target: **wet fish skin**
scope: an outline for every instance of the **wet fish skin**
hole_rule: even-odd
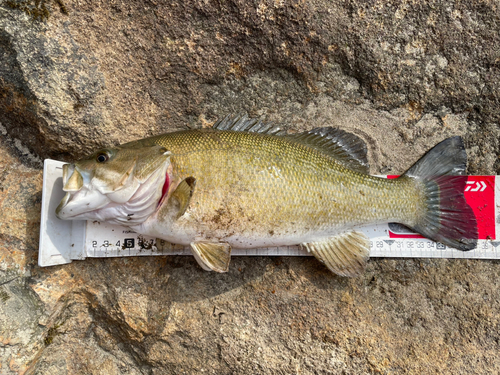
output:
[[[136,228],[140,231],[155,229],[156,235],[172,242],[188,245],[194,240],[206,240],[227,241],[234,247],[245,247],[290,245],[330,236],[355,225],[395,221],[412,226],[422,208],[421,195],[415,185],[406,179],[389,180],[359,173],[346,168],[335,160],[326,156],[320,152],[282,138],[264,134],[204,129],[172,133],[140,141],[141,145],[158,144],[171,151],[172,181],[171,189],[175,189],[177,183],[190,176],[195,177],[197,182],[187,214],[165,227],[163,223],[165,212],[160,210],[154,219],[159,225],[148,222]]]
[[[360,140],[356,137],[331,128],[316,129],[299,135],[283,135],[271,127],[247,120],[236,119],[220,123],[218,129],[203,129],[174,132],[128,143],[111,149],[101,150],[68,168],[65,177],[65,190],[69,192],[58,208],[57,213],[61,219],[102,219],[127,225],[139,233],[154,236],[175,243],[191,246],[193,254],[203,268],[223,272],[228,270],[231,249],[302,244],[332,271],[344,276],[355,276],[362,272],[370,254],[367,237],[354,229],[359,225],[396,221],[412,228],[428,237],[463,250],[474,248],[477,240],[477,226],[474,215],[463,196],[464,178],[453,176],[465,174],[466,156],[461,139],[455,136],[437,145],[400,178],[390,180],[368,175],[365,168],[366,151],[360,150]],[[80,202],[93,193],[100,206],[74,216],[69,215],[68,207],[83,211]],[[102,206],[107,198],[111,202]]]

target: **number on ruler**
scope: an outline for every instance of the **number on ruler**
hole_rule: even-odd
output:
[[[133,238],[125,238],[124,241],[124,247],[127,248],[134,248],[135,246],[135,239]]]

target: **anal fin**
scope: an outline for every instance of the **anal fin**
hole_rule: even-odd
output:
[[[228,272],[231,253],[231,248],[229,244],[225,243],[198,241],[190,244],[192,252],[199,265],[205,270],[210,271],[215,271],[221,273]]]
[[[325,240],[301,244],[319,260],[326,265],[329,270],[341,276],[352,277],[359,276],[364,272],[369,256],[369,240],[364,234],[356,231],[350,231]]]

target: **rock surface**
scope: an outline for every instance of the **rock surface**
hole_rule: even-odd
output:
[[[500,314],[500,267],[497,261],[371,259],[365,276],[349,280],[334,276],[312,258],[234,258],[229,273],[220,275],[202,271],[191,257],[93,259],[45,269],[37,266],[42,177],[41,161],[45,156],[70,161],[102,145],[118,143],[166,131],[206,126],[228,113],[243,112],[285,125],[293,132],[332,124],[360,135],[368,144],[373,173],[401,173],[429,148],[450,135],[462,135],[466,141],[470,174],[499,174],[500,29],[498,4],[494,2],[400,1],[229,1],[225,2],[179,1],[168,3],[153,1],[0,1],[0,374],[233,374],[391,374],[408,373],[479,374],[499,372]]]

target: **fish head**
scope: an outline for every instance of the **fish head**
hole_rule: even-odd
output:
[[[145,147],[125,147],[121,146],[102,149],[85,158],[74,163],[63,165],[63,189],[66,193],[56,210],[56,217],[65,220],[93,220],[109,222],[124,225],[137,225],[146,220],[156,209],[163,195],[167,191],[169,181],[167,170],[170,164],[170,152],[164,147],[157,145]]]

